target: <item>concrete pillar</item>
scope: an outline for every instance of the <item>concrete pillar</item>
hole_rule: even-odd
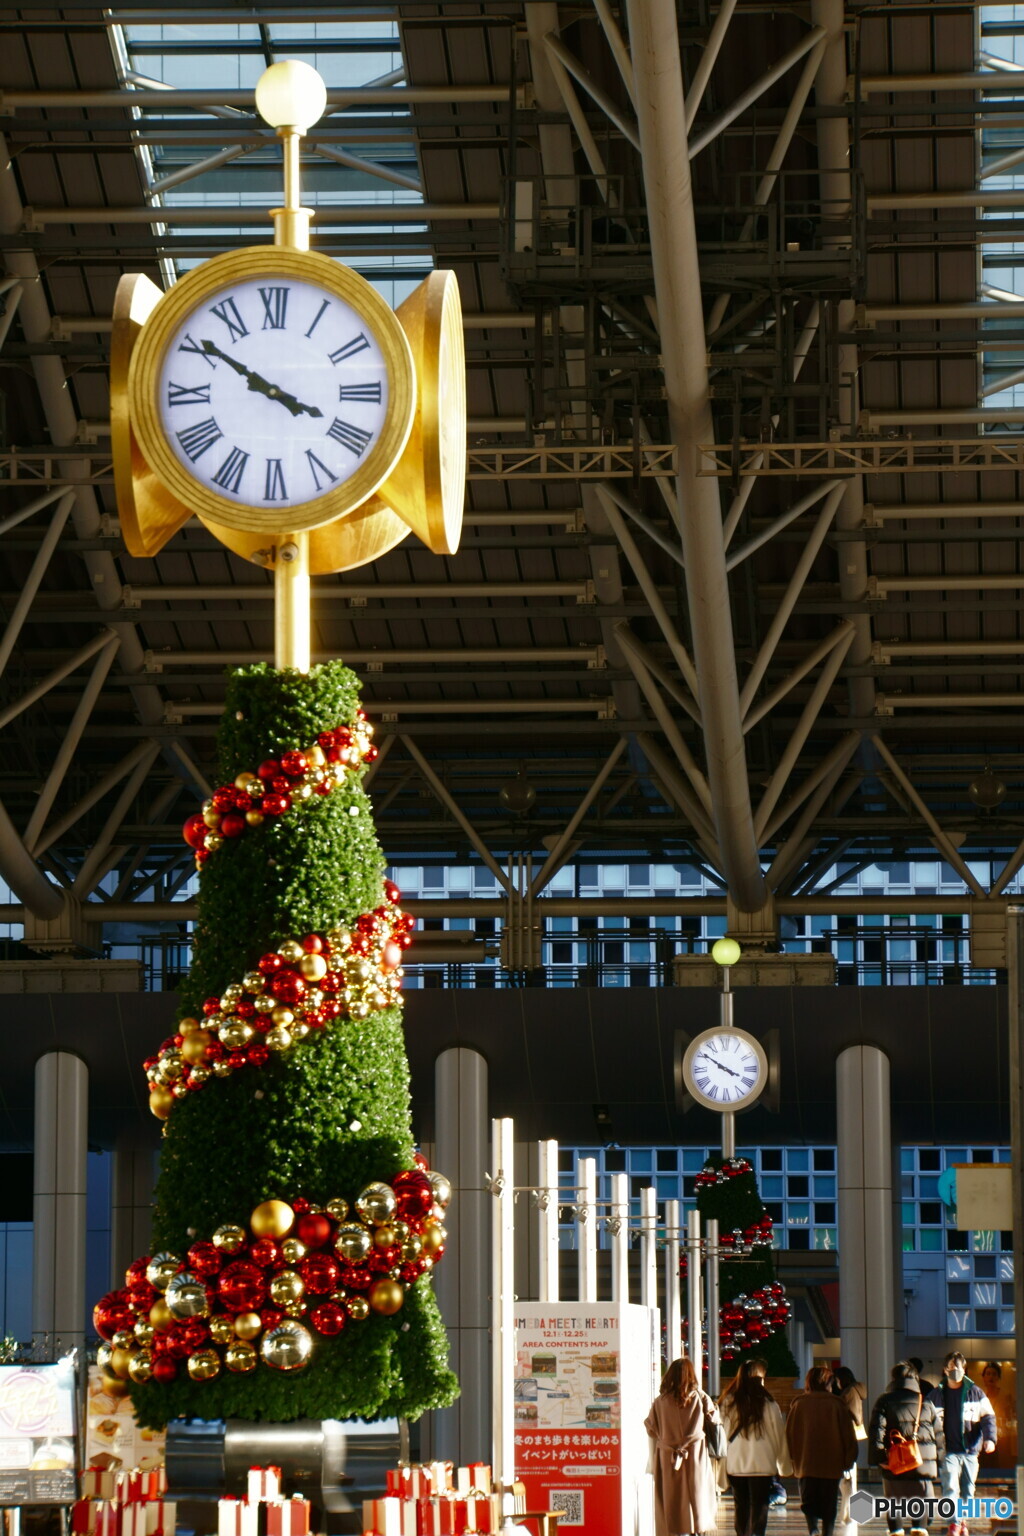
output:
[[[88,1087],[88,1069],[80,1057],[61,1051],[46,1053],[36,1064],[35,1086],[33,1246],[33,1339],[46,1348],[50,1358],[69,1348],[84,1346],[86,1309],[85,1286]]]
[[[889,1058],[875,1046],[861,1045],[847,1048],[837,1058],[838,1209],[841,1341],[842,1359],[867,1386],[869,1402],[883,1391],[895,1356],[895,1313],[892,1218],[892,1150]]]
[[[483,1174],[490,1166],[487,1063],[481,1054],[469,1048],[453,1047],[439,1054],[435,1067],[435,1137],[434,1166],[445,1173],[453,1185],[453,1199],[445,1218],[450,1240],[447,1253],[435,1272],[435,1287],[450,1342],[452,1366],[460,1378],[461,1396],[451,1408],[431,1414],[427,1432],[431,1458],[449,1460],[457,1465],[489,1460],[491,1440],[490,1290],[489,1281],[491,1195],[484,1189]]]
[[[137,1127],[120,1133],[115,1143],[113,1155],[111,1227],[111,1287],[121,1287],[126,1267],[134,1260],[150,1252],[153,1197],[156,1172],[157,1145],[142,1129]]]

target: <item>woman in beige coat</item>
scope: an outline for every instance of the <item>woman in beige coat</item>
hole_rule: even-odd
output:
[[[720,1422],[716,1403],[699,1387],[692,1362],[686,1356],[671,1363],[662,1381],[660,1391],[644,1424],[655,1445],[656,1536],[694,1536],[715,1530],[717,1497],[715,1466],[705,1443],[705,1420]]]

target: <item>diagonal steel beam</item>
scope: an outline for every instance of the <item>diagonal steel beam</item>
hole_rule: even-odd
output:
[[[533,881],[530,894],[533,898],[539,896],[560,864],[563,854],[584,817],[597,797],[626,747],[628,739],[620,737],[586,793],[580,804],[550,852],[544,865]]]
[[[593,0],[595,11],[631,102],[635,104],[635,86],[631,61],[628,48],[608,0]]]
[[[936,843],[949,863],[960,875],[974,895],[985,900],[986,893],[940,825],[927,805],[880,736],[876,734],[872,737],[873,744],[897,783],[928,826]]]
[[[652,772],[658,779],[667,803],[675,805],[689,819],[699,846],[711,865],[718,871],[721,867],[721,855],[715,841],[713,828],[702,807],[682,778],[678,770],[658,743],[648,734],[639,732],[636,739],[647,760]]]
[[[33,849],[37,856],[49,850],[94,806],[116,785],[142,761],[148,756],[151,742],[142,741],[96,781],[68,812],[43,830],[39,835]]]
[[[74,493],[68,492],[60,497],[29,572],[21,588],[0,642],[0,675],[5,670],[44,576],[55,551],[74,502]]]
[[[697,474],[700,444],[715,441],[704,348],[693,343],[705,333],[675,0],[628,0],[628,13],[664,373],[671,441],[677,444],[683,555],[710,792],[713,804],[715,831],[731,896],[741,911],[760,911],[767,897],[754,827],[742,729],[730,599],[722,536],[722,515],[718,490]]]
[[[848,637],[852,638],[854,627],[850,620],[843,620],[793,668],[776,688],[744,716],[744,732],[748,732],[776,706],[835,646]]]
[[[755,824],[759,838],[763,836],[768,820],[784,789],[810,733],[826,701],[854,637],[854,627],[849,625],[828,656],[797,723],[791,732],[783,752],[757,809]]]
[[[691,159],[702,151],[787,72],[796,63],[826,37],[822,27],[815,27],[781,57],[756,81],[739,95],[730,106],[708,125],[696,137],[691,139],[688,152]],[[651,4],[658,4],[661,0],[651,0]]]
[[[565,69],[583,88],[595,103],[633,146],[639,150],[639,139],[637,127],[622,111],[618,105],[584,67],[582,63],[566,46],[556,32],[546,34],[544,41],[549,52],[555,56]]]
[[[709,786],[680,730],[658,690],[625,623],[621,622],[615,626],[616,637],[622,646],[629,667],[646,699],[702,807],[709,819],[713,817],[713,803]]]
[[[0,729],[7,725],[93,656],[114,637],[111,630],[101,630],[89,643],[82,647],[51,671],[27,692],[0,712]]]
[[[29,853],[36,854],[45,823],[89,719],[101,692],[119,646],[119,638],[115,633],[98,654],[39,797],[26,829],[24,841]]]
[[[699,714],[693,701],[668,670],[633,633],[626,621],[618,621],[612,628],[613,635],[622,644],[626,645],[643,666],[681,708],[699,725],[700,721]]]
[[[852,753],[861,740],[860,732],[852,732],[837,744],[833,749],[807,776],[786,802],[775,813],[765,828],[765,841],[770,841],[802,804],[830,777],[834,784],[837,761],[841,759],[843,764],[849,760],[847,750]],[[819,804],[823,804],[827,794],[826,790]]]
[[[421,773],[440,802],[451,814],[468,838],[488,868],[509,896],[514,894],[508,875],[501,868],[480,836],[417,746],[412,738],[402,735],[402,745],[416,763]]]
[[[83,900],[106,872],[114,840],[150,769],[160,751],[159,743],[148,743],[146,751],[135,766],[113,806],[96,841],[86,857],[72,885],[72,893]],[[115,862],[120,853],[115,853]]]

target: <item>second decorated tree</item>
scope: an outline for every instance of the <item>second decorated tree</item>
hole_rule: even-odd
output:
[[[128,1381],[138,1422],[155,1428],[178,1416],[256,1419],[417,1417],[426,1409],[447,1406],[458,1394],[429,1272],[444,1252],[448,1182],[414,1154],[399,986],[409,927],[385,872],[361,775],[374,753],[354,674],[337,662],[302,673],[259,666],[231,674],[218,746],[218,790],[184,829],[201,870],[194,957],[172,1033],[146,1065],[152,1111],[165,1121],[152,1247],[95,1310],[106,1372]]]

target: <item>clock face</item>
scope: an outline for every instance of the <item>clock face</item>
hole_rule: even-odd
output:
[[[165,350],[158,385],[159,412],[167,441],[183,469],[205,487],[240,502],[284,509],[307,503],[352,477],[380,437],[389,405],[387,362],[373,328],[348,304],[315,284],[275,275],[234,283],[208,295],[179,323]]]
[[[281,534],[320,527],[366,502],[393,470],[408,440],[416,405],[416,384],[410,347],[400,323],[382,297],[360,275],[317,253],[260,247],[224,254],[193,270],[163,297],[143,328],[131,356],[128,387],[131,428],[146,462],[173,497],[201,516],[235,529]]]
[[[690,1044],[686,1054],[684,1067],[687,1085],[691,1092],[708,1106],[732,1109],[753,1099],[764,1089],[767,1074],[765,1055],[755,1040],[741,1032],[720,1029],[706,1032]]]

